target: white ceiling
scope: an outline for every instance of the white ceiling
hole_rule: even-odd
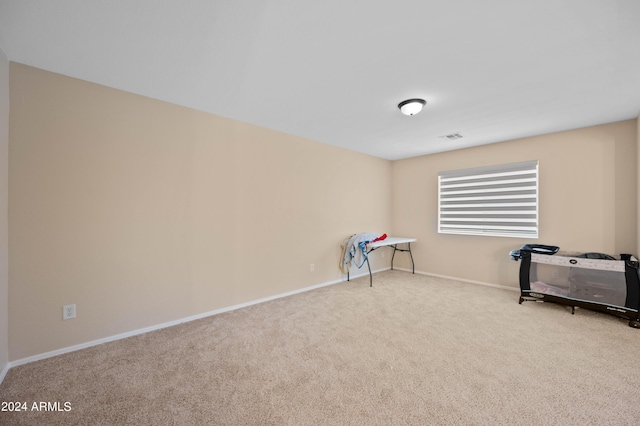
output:
[[[635,118],[640,114],[640,0],[305,0],[0,0],[0,46],[9,60],[231,118],[388,159],[397,159]],[[401,116],[396,104],[411,97],[423,97],[428,103],[422,113],[413,117]],[[441,136],[458,132],[465,137],[451,142]]]

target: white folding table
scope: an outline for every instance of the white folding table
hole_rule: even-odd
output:
[[[370,278],[370,287],[372,287],[372,274],[368,258],[368,254],[381,247],[389,246],[393,248],[393,252],[391,260],[391,270],[393,270],[393,262],[396,251],[404,252],[408,252],[412,263],[412,273],[415,273],[414,261],[412,256],[410,243],[418,240],[414,238],[396,237],[388,237],[385,239],[380,241],[372,242],[366,245],[366,262],[368,267]],[[407,248],[402,249],[397,247],[398,244],[406,244]],[[348,281],[350,280],[349,271],[347,274]]]

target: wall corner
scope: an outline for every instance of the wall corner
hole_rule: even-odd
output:
[[[8,163],[9,127],[9,60],[4,52],[0,47],[0,384],[9,368],[8,353],[8,238]]]
[[[637,208],[636,221],[637,229],[636,252],[636,256],[640,256],[640,253],[637,252],[640,251],[640,113],[636,119],[636,146],[637,150],[636,169],[636,177],[638,185],[637,188]]]

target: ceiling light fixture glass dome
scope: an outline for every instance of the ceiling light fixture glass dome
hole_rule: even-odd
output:
[[[411,116],[416,114],[420,112],[426,103],[425,99],[414,99],[409,99],[402,102],[397,106],[403,114]]]

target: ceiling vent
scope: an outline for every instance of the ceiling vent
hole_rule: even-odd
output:
[[[444,138],[450,140],[455,140],[463,138],[463,136],[459,133],[453,133],[451,134],[440,136],[440,138]]]

